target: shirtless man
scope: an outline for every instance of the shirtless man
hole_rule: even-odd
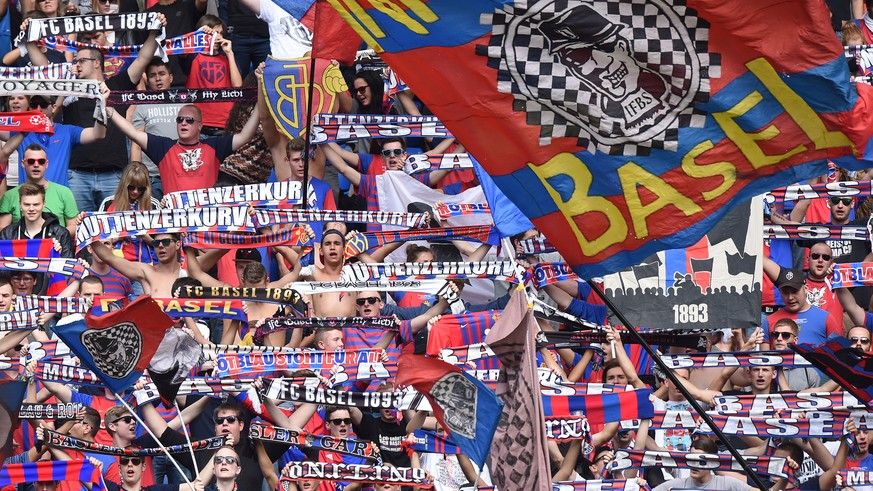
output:
[[[172,298],[172,285],[180,276],[181,269],[180,258],[181,245],[177,234],[164,233],[155,235],[153,244],[158,263],[153,265],[130,261],[114,254],[112,250],[100,241],[96,241],[91,244],[92,251],[99,259],[131,280],[141,282],[145,294],[155,298]]]
[[[316,265],[313,269],[313,280],[318,281],[340,281],[344,261],[344,253],[346,240],[342,232],[336,229],[328,229],[323,233],[319,255],[322,265]],[[316,293],[311,296],[314,316],[319,317],[337,317],[354,316],[358,292],[327,292],[323,293]]]

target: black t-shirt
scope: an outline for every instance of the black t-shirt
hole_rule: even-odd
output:
[[[355,427],[355,431],[359,438],[376,442],[380,450],[380,454],[385,462],[389,462],[397,467],[410,467],[411,463],[410,458],[401,445],[403,440],[407,434],[405,423],[386,422],[379,418],[375,418],[367,414],[363,414],[361,424]]]
[[[257,457],[251,440],[247,437],[243,437],[241,442],[232,448],[239,454],[241,471],[237,478],[238,491],[261,491],[264,478],[257,461]],[[183,434],[168,428],[159,438],[165,446],[186,444],[187,442]],[[197,460],[197,468],[202,469],[207,465],[211,465],[211,461],[214,451],[200,451],[195,453]],[[191,462],[190,453],[176,454],[173,456],[183,465],[193,472]],[[265,446],[271,459],[276,460],[283,452],[276,454],[275,447],[269,445]]]
[[[71,154],[69,168],[76,170],[123,170],[128,163],[127,141],[126,137],[116,125],[109,123],[107,129],[107,133],[105,138],[86,145],[80,145],[74,148]],[[95,99],[79,98],[78,100],[64,107],[63,112],[64,123],[89,128],[95,125],[93,115],[96,103]],[[126,70],[105,81],[110,90],[114,91],[125,90],[136,90],[136,85],[130,79]],[[126,116],[128,106],[112,106],[121,116]]]
[[[229,33],[233,36],[245,36],[265,39],[269,39],[269,29],[267,23],[257,18],[256,14],[249,9],[238,0],[227,1],[227,21]]]
[[[171,38],[195,31],[195,26],[201,15],[206,12],[197,9],[195,0],[176,0],[172,4],[166,5],[157,4],[145,10],[148,12],[159,12],[164,14],[167,20],[167,24],[165,29],[167,38]],[[187,76],[180,65],[180,58],[178,55],[168,56],[168,65],[172,72],[173,76],[173,87],[184,87]],[[144,42],[147,32],[144,32],[140,43]]]

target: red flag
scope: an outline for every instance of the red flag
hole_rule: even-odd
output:
[[[399,356],[397,382],[399,386],[411,385],[429,400],[435,417],[464,453],[481,468],[485,461],[496,429],[501,411],[501,403],[492,391],[480,381],[465,373],[458,367],[435,358],[411,354],[407,352]]]
[[[317,0],[300,22],[313,33],[312,50],[312,57],[332,60],[336,60],[346,65],[353,65],[358,48],[363,40],[356,32],[326,0]]]
[[[172,326],[174,322],[151,297],[143,295],[120,310],[99,316],[89,313],[84,320],[67,323],[60,322],[54,331],[80,360],[82,364],[96,373],[104,384],[116,393],[128,389],[141,375],[148,365],[165,335],[166,330]]]

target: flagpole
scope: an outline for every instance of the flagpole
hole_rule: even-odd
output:
[[[190,451],[195,472],[195,476],[199,476],[200,471],[196,462],[196,459],[190,437],[185,423],[182,415],[182,411],[179,407],[177,400],[174,398],[173,402],[179,418],[181,422],[181,426],[187,442],[189,446],[189,451]]]
[[[168,451],[151,429],[141,418],[125,400],[119,393],[114,393],[117,399],[143,427],[154,440],[174,466],[186,483],[190,487],[191,491],[196,491],[191,481],[189,480],[176,460]],[[196,460],[194,463],[196,469]]]
[[[743,457],[728,440],[719,427],[717,427],[711,418],[703,409],[698,402],[683,385],[669,367],[665,364],[661,358],[642,337],[633,325],[596,284],[591,280],[587,280],[588,285],[614,314],[625,327],[638,344],[649,354],[664,374],[686,399],[697,413],[709,426],[718,439],[725,445],[732,456],[755,484],[758,489],[764,490],[768,488]]]
[[[318,9],[317,2],[320,0],[316,0],[315,9],[315,22],[313,30],[312,47],[310,51],[310,57],[309,80],[307,90],[307,106],[304,149],[303,157],[304,161],[302,195],[304,206],[304,211],[308,209],[309,168],[310,158],[310,150],[311,146],[310,141],[311,129],[313,114],[313,102],[314,84],[316,65],[316,58],[314,54],[315,40],[318,30]]]

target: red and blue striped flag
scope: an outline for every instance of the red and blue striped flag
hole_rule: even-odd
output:
[[[0,471],[0,487],[25,483],[31,483],[49,481],[93,483],[92,491],[104,491],[105,487],[100,470],[85,460],[70,460],[66,461],[43,461],[4,465]]]
[[[39,258],[44,259],[60,257],[60,254],[54,250],[52,239],[14,239],[12,240],[0,240],[0,257],[33,258]],[[50,296],[57,295],[67,286],[67,279],[63,274],[48,274],[48,284],[46,294]]]
[[[569,416],[576,411],[581,411],[589,419],[589,424],[593,425],[632,419],[645,419],[654,417],[654,408],[652,402],[648,399],[651,394],[651,389],[636,389],[638,390],[627,391],[610,394],[585,394],[566,396],[550,396],[546,395],[542,397],[545,416]]]

